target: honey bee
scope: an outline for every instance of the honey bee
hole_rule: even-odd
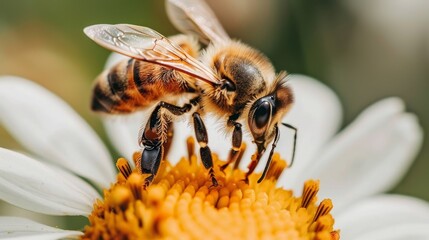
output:
[[[208,143],[208,135],[202,116],[209,111],[225,120],[225,128],[232,133],[232,145],[228,161],[222,169],[237,158],[242,143],[243,125],[245,130],[250,131],[257,149],[248,168],[246,179],[254,170],[270,142],[273,141],[270,153],[262,175],[258,182],[263,180],[269,167],[274,150],[279,139],[279,123],[295,131],[291,164],[294,158],[297,132],[296,128],[280,121],[292,106],[294,99],[293,91],[286,85],[286,72],[276,74],[273,66],[267,57],[257,50],[230,38],[222,27],[212,11],[203,0],[166,0],[166,9],[171,21],[183,34],[167,38],[150,28],[126,24],[109,25],[105,23],[84,28],[85,34],[101,46],[124,55],[130,58],[105,71],[96,80],[93,91],[92,102],[92,111],[113,114],[124,114],[155,106],[141,134],[140,143],[144,146],[138,168],[141,172],[149,175],[145,180],[145,187],[150,184],[157,172],[166,150],[166,145],[171,139],[174,117],[191,113],[196,138],[200,147],[200,155],[203,165],[208,170],[213,186],[219,185],[214,172],[211,153]],[[177,99],[184,96],[188,100],[186,104],[179,105]],[[204,51],[200,51],[198,41],[207,45]]]

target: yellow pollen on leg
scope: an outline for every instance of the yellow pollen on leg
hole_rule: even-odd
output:
[[[208,172],[194,154],[193,148],[196,141],[188,140],[188,145],[190,158],[182,158],[174,167],[166,161],[162,162],[158,173],[150,186],[143,188],[145,175],[137,170],[128,171],[129,164],[122,158],[118,160],[117,165],[119,172],[117,180],[109,189],[104,190],[104,198],[95,202],[93,211],[89,217],[90,224],[85,227],[82,239],[318,239],[335,240],[339,239],[339,231],[333,229],[334,219],[330,213],[333,206],[330,200],[326,199],[317,205],[317,193],[319,189],[319,181],[310,180],[305,183],[302,196],[294,196],[292,191],[276,187],[276,183],[286,164],[278,154],[274,154],[272,164],[263,182],[257,183],[261,174],[253,174],[249,176],[249,183],[243,181],[247,173],[230,165],[223,172],[218,168],[224,164],[213,153],[214,172],[220,185],[214,188]],[[133,161],[138,161],[141,157],[136,153]]]

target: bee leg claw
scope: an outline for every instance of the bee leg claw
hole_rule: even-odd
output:
[[[216,179],[215,174],[213,168],[210,168],[209,173],[212,183],[212,186],[210,187],[217,187],[219,185],[217,180]]]
[[[241,180],[247,184],[249,184],[249,180],[247,176],[243,179]]]
[[[154,178],[154,176],[152,173],[151,175],[147,177],[144,181],[144,183],[143,188],[145,189],[150,185]]]
[[[220,169],[223,173],[224,171],[230,164],[229,160],[226,164],[220,166]]]
[[[212,179],[212,186],[211,184],[209,188],[217,188],[219,185],[216,179]]]
[[[257,165],[258,161],[259,160],[252,160],[248,167],[249,170],[248,171],[245,176],[245,179],[242,180],[247,184],[249,184],[249,180],[248,179],[249,177],[253,172]]]

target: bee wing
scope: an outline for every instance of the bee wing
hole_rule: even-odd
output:
[[[223,43],[229,41],[230,39],[228,35],[225,31],[213,12],[207,4],[202,0],[167,0],[166,3],[167,14],[175,27],[184,33],[190,33],[198,36],[201,42],[207,43],[211,41],[217,43]]]
[[[84,29],[85,34],[100,45],[108,49],[136,59],[173,68],[179,71],[204,81],[213,85],[220,84],[220,81],[211,69],[185,52],[183,49],[175,45],[162,35],[154,30],[146,27],[124,24],[111,25],[107,24],[91,25]]]

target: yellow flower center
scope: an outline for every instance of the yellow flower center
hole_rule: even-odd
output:
[[[143,186],[145,176],[136,170],[132,170],[127,161],[122,158],[118,160],[117,165],[119,172],[116,183],[112,184],[110,189],[104,190],[104,199],[96,202],[92,213],[89,217],[90,225],[85,227],[83,239],[330,239],[339,239],[339,231],[333,231],[334,218],[329,213],[333,206],[330,199],[326,199],[317,204],[316,196],[319,189],[319,181],[310,180],[305,183],[301,197],[294,197],[292,191],[276,187],[276,181],[287,164],[282,160],[278,154],[273,155],[273,162],[263,183],[257,184],[260,174],[251,175],[247,184],[243,180],[246,172],[229,167],[222,171],[217,168],[215,172],[219,183],[219,187],[213,187],[207,172],[190,150],[190,159],[182,158],[177,165],[171,166],[166,160],[162,163],[159,172],[153,182],[146,190]],[[222,162],[214,154],[213,158],[216,166],[221,166]],[[187,144],[191,145],[191,139]]]

